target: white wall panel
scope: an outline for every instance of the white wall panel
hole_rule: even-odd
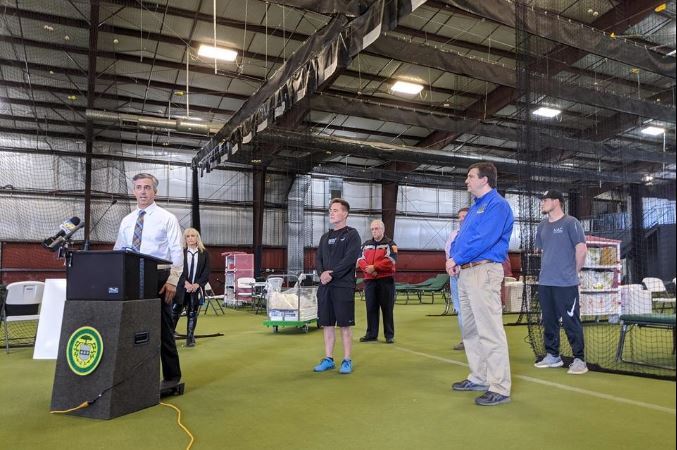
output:
[[[364,183],[348,181],[343,181],[343,198],[348,201],[352,209],[357,209],[361,210],[368,209],[381,209],[381,185],[373,183]],[[306,205],[315,208],[328,208],[330,192],[329,183],[329,179],[322,179],[314,178],[311,183],[306,203]]]
[[[285,210],[279,209],[275,209],[273,210],[266,210],[264,213],[263,238],[262,239],[263,245],[278,246],[287,246],[287,234],[286,230],[287,226],[287,214]]]
[[[445,189],[429,188],[406,186],[399,187],[397,208],[399,213],[406,214],[437,214],[444,215],[455,214],[460,208],[469,206],[470,202],[470,197],[466,191]]]
[[[209,245],[252,245],[252,240],[253,218],[252,213],[250,208],[238,208],[230,207],[226,208],[214,207],[203,207],[200,212],[201,218],[202,237],[204,242]],[[187,226],[190,221],[190,206],[184,211],[188,213],[187,220],[183,220],[182,227]],[[176,211],[178,217],[180,210],[173,210],[172,212]]]
[[[452,221],[445,219],[438,219],[406,217],[401,216],[396,218],[394,239],[400,249],[410,249],[433,250],[438,249],[442,250],[447,239],[452,229]]]

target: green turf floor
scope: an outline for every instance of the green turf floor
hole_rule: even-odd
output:
[[[200,339],[196,348],[179,347],[186,388],[185,396],[168,399],[182,410],[184,423],[196,437],[194,449],[638,449],[675,449],[675,382],[597,373],[575,376],[567,375],[565,369],[535,369],[524,326],[506,327],[510,345],[513,380],[513,402],[496,407],[478,407],[472,402],[477,393],[450,392],[450,384],[466,377],[465,354],[450,348],[460,340],[455,317],[426,317],[441,312],[442,305],[396,305],[396,344],[356,343],[354,347],[354,373],[345,377],[335,371],[318,374],[311,370],[323,355],[322,332],[313,328],[307,335],[295,329],[283,329],[277,335],[261,325],[264,316],[245,311],[228,309],[225,316],[201,315],[198,333],[222,332],[225,336]],[[189,439],[175,424],[175,411],[161,405],[109,421],[48,414],[55,362],[32,360],[32,349],[13,349],[10,354],[0,353],[0,448],[4,450],[27,449],[163,449],[184,449]],[[364,303],[358,301],[354,342],[364,333]]]

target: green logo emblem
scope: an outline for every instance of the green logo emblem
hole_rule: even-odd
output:
[[[96,329],[88,326],[84,326],[76,330],[70,337],[67,346],[67,358],[70,369],[76,374],[82,376],[91,374],[97,367],[101,360],[103,352],[103,344],[102,337]]]

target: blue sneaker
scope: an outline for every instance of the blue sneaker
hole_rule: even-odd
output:
[[[314,371],[317,372],[322,372],[336,368],[335,367],[335,363],[333,359],[328,357],[324,357],[318,365],[314,367]]]
[[[344,359],[342,362],[339,372],[341,374],[348,374],[352,373],[352,360],[348,359]]]
[[[511,402],[510,397],[491,391],[487,391],[481,396],[475,399],[475,403],[480,406],[493,406]]]
[[[535,363],[533,367],[540,368],[555,368],[562,367],[564,363],[563,362],[560,356],[555,356],[547,353],[545,357],[541,360]]]

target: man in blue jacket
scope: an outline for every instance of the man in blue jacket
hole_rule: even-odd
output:
[[[456,391],[485,391],[474,403],[481,406],[491,406],[510,402],[511,380],[508,347],[502,319],[501,284],[504,276],[502,262],[506,259],[514,221],[512,211],[508,203],[495,189],[497,178],[496,168],[492,163],[480,162],[470,166],[465,183],[474,200],[465,219],[463,227],[452,244],[446,268],[450,276],[459,275],[458,284],[461,310],[464,326],[464,344],[470,371],[467,379],[453,384],[452,389]]]

